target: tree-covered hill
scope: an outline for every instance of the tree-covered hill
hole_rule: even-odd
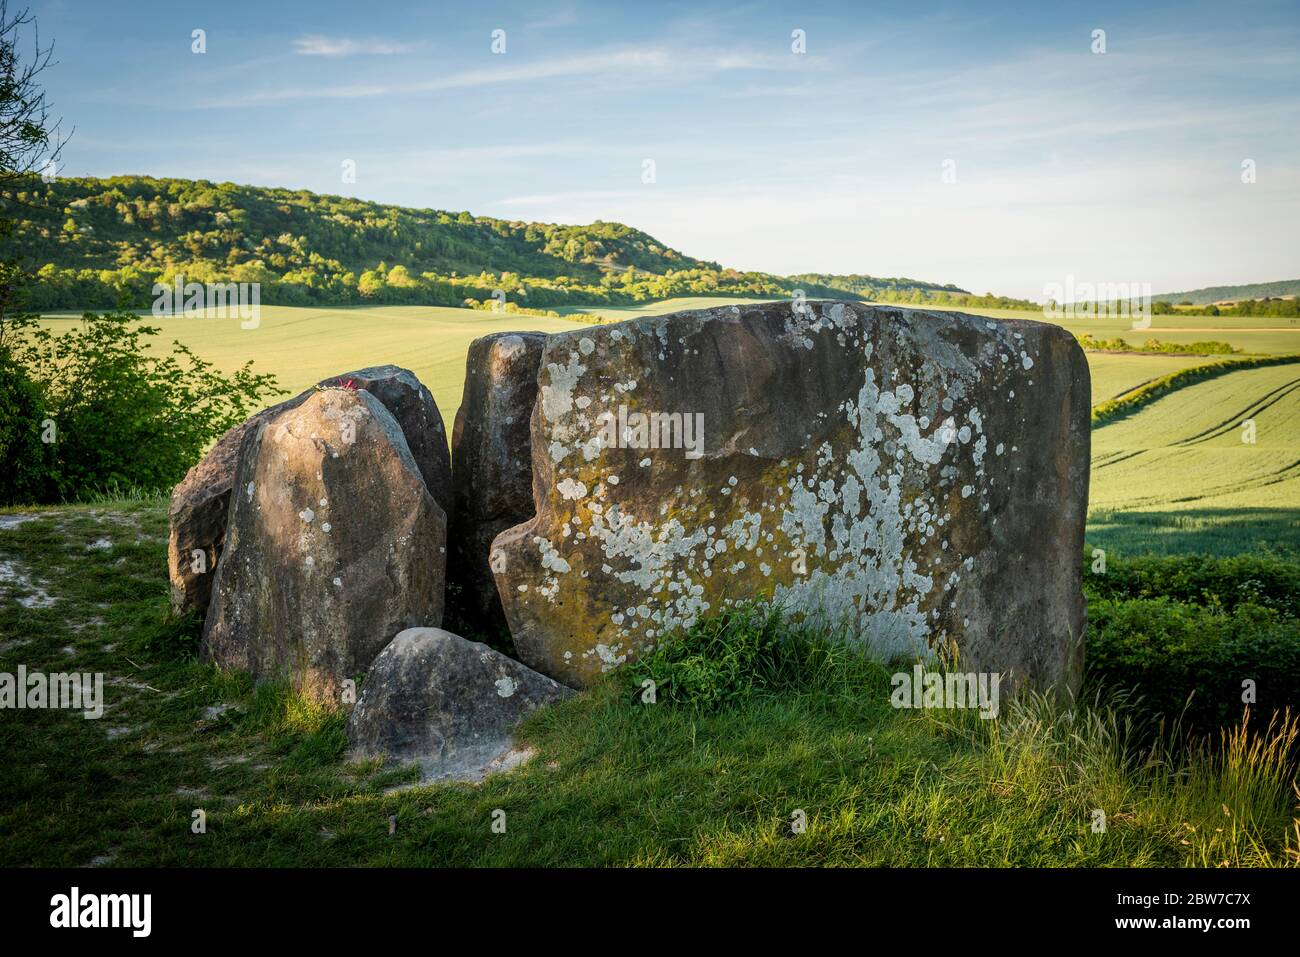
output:
[[[788,277],[789,281],[809,289],[833,289],[842,294],[870,301],[897,303],[911,305],[947,305],[976,308],[1035,309],[1040,308],[1035,302],[987,293],[979,296],[952,284],[943,285],[906,278],[889,278],[855,274],[823,274],[809,273]]]
[[[891,293],[918,291],[935,293],[940,292],[963,295],[970,295],[969,291],[951,284],[943,285],[905,278],[887,278],[856,274],[827,274],[807,273],[789,277],[793,280],[805,281],[811,284],[834,287],[870,298],[876,295]]]
[[[499,289],[512,308],[545,308],[562,305],[635,303],[685,295],[781,297],[801,288],[809,297],[879,298],[891,301],[961,303],[965,290],[912,280],[808,275],[788,278],[724,268],[717,263],[694,259],[627,225],[599,221],[585,226],[509,221],[457,212],[408,208],[304,191],[179,179],[123,176],[106,178],[25,179],[9,200],[17,225],[0,254],[18,254],[36,277],[28,305],[40,310],[108,308],[123,300],[140,307],[150,302],[154,282],[260,282],[262,302],[269,304],[375,304],[482,305]]]
[[[1153,301],[1161,301],[1175,304],[1184,302],[1199,305],[1232,301],[1257,300],[1272,298],[1293,297],[1300,295],[1300,279],[1241,285],[1207,287],[1189,291],[1167,293],[1153,296]]]

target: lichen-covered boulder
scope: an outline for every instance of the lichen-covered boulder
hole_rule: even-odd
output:
[[[451,506],[451,477],[447,439],[441,415],[430,393],[410,371],[390,364],[358,370],[332,377],[290,399],[262,411],[229,430],[173,490],[169,511],[169,574],[173,607],[178,613],[192,609],[201,616],[207,612],[214,575],[224,542],[230,497],[241,444],[248,431],[267,418],[299,405],[320,388],[347,383],[353,388],[363,388],[379,399],[396,419],[434,499],[446,512]]]
[[[488,647],[437,628],[414,628],[399,633],[375,658],[347,727],[353,759],[380,758],[418,763],[426,779],[477,780],[513,748],[511,732],[523,717],[542,705],[558,702],[575,692]]]
[[[532,428],[536,517],[497,536],[497,580],[517,652],[529,666],[576,686],[654,647],[674,631],[735,602],[766,595],[791,615],[847,627],[868,652],[891,658],[958,649],[963,670],[998,671],[1014,680],[1073,688],[1079,680],[1085,619],[1080,560],[1088,489],[1090,378],[1074,336],[1056,325],[834,302],[755,304],[648,317],[551,336],[546,343]]]
[[[454,502],[450,517],[448,582],[457,587],[462,613],[476,621],[484,631],[506,625],[490,564],[491,543],[500,532],[527,520],[534,514],[532,493],[531,416],[537,393],[537,378],[545,337],[543,333],[498,333],[474,340],[468,350],[463,396],[452,433]]]
[[[336,700],[343,681],[363,672],[393,634],[410,627],[441,624],[445,563],[445,515],[428,490],[397,422],[378,399],[365,390],[325,389],[315,392],[299,405],[263,419],[247,433],[240,454],[227,532],[201,645],[204,657],[222,666],[249,671],[256,679],[289,676],[304,692]]]

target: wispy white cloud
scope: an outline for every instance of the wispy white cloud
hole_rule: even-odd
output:
[[[1237,21],[1196,10],[1111,18],[1107,55],[1089,53],[1091,19],[1021,21],[987,5],[937,14],[772,9],[752,0],[647,11],[627,5],[499,10],[481,1],[472,18],[429,13],[404,31],[361,23],[361,33],[270,14],[248,45],[216,47],[208,58],[160,50],[61,93],[60,103],[83,108],[69,163],[88,172],[162,172],[346,193],[399,204],[565,222],[622,221],[700,258],[781,273],[834,270],[906,275],[1037,298],[1051,279],[1149,281],[1159,290],[1291,275],[1294,223],[1300,212],[1300,32],[1291,19],[1265,12]],[[133,42],[113,19],[71,62],[97,63]],[[498,26],[510,32],[510,53],[492,56],[486,38]],[[230,133],[230,149],[194,148],[212,129]],[[795,26],[808,30],[808,54],[794,55],[788,35]],[[1258,161],[1258,183],[1240,181],[1243,159]],[[339,182],[344,156],[358,163],[357,181]],[[209,107],[237,107],[238,116],[183,115]],[[657,183],[642,183],[644,159],[657,162]],[[168,63],[169,88],[159,96],[157,62]],[[941,183],[941,163],[955,163],[956,184]],[[195,131],[192,136],[158,135],[159,129]]]
[[[627,49],[581,58],[576,57],[554,58],[515,65],[463,70],[431,78],[424,76],[402,80],[346,85],[327,85],[265,89],[210,100],[199,105],[212,107],[251,106],[316,99],[350,99],[397,96],[512,83],[525,83],[570,76],[637,70],[641,71],[663,69],[670,60],[666,51],[651,49]]]
[[[415,45],[379,39],[363,39],[336,37],[313,34],[296,38],[291,41],[295,53],[299,55],[335,57],[344,57],[358,55],[396,55],[410,53],[415,49]]]
[[[683,50],[664,47],[625,47],[585,53],[581,56],[560,56],[534,61],[450,72],[431,78],[426,75],[382,82],[285,87],[239,93],[198,103],[204,107],[240,107],[319,99],[352,99],[412,95],[449,90],[512,84],[529,84],[570,77],[610,83],[640,81],[650,77],[668,78],[676,82],[706,74],[747,70],[763,72],[795,68],[791,58],[739,51]]]

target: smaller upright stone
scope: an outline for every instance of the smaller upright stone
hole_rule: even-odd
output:
[[[345,374],[339,379],[353,388],[366,390],[383,404],[397,422],[432,497],[447,514],[452,514],[452,475],[448,441],[441,413],[431,393],[411,371],[394,365],[385,365],[367,368]],[[322,387],[338,380],[327,380]]]
[[[173,607],[178,613],[192,609],[202,617],[207,612],[216,568],[224,545],[230,497],[242,443],[247,433],[267,418],[296,407],[321,388],[346,384],[369,391],[390,411],[399,424],[431,494],[446,513],[451,509],[451,471],[444,424],[431,394],[410,371],[390,364],[358,370],[331,377],[294,397],[262,411],[229,430],[173,490],[169,511],[169,574]]]
[[[202,656],[222,666],[246,670],[258,679],[286,677],[311,695],[338,701],[343,682],[365,671],[392,634],[410,627],[441,624],[445,565],[445,515],[428,491],[400,427],[381,402],[366,390],[326,389],[314,393],[300,405],[264,419],[246,434],[239,460],[224,553],[218,569],[201,646]]]
[[[491,566],[491,542],[501,532],[534,516],[530,421],[537,394],[537,378],[546,335],[533,332],[492,334],[475,340],[468,350],[464,392],[453,430],[453,465],[454,503],[450,516],[448,578],[458,590],[462,614],[474,619],[482,630],[500,630],[506,623]]]
[[[173,488],[169,508],[169,533],[168,560],[172,607],[178,613],[192,609],[202,617],[207,612],[216,568],[225,540],[230,494],[238,464],[239,451],[246,434],[268,417],[299,404],[310,394],[309,390],[296,397],[257,413],[244,422],[228,430],[202,460],[190,469],[182,481]]]

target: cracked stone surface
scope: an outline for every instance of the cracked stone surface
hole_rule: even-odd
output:
[[[466,613],[476,616],[482,630],[506,625],[490,564],[491,543],[500,532],[533,517],[530,421],[537,394],[537,374],[546,337],[545,333],[499,333],[474,340],[468,349],[464,390],[452,435],[454,504],[450,522],[448,579],[459,586]]]

